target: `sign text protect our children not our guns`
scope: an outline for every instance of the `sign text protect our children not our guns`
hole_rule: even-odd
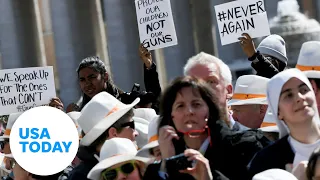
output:
[[[178,44],[174,23],[171,8],[170,0],[135,0],[136,12],[137,16],[137,20],[139,31],[140,41],[148,50],[152,50],[172,46]]]
[[[239,41],[238,39],[243,33],[247,33],[253,38],[265,36],[270,35],[270,30],[267,15],[264,4],[264,0],[238,0],[227,3],[215,6],[215,12],[220,36],[222,45],[230,44]]]

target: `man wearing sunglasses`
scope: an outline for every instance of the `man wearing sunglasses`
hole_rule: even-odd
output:
[[[78,152],[77,156],[82,162],[71,171],[69,176],[69,180],[86,180],[88,172],[98,163],[97,156],[98,158],[100,153],[102,145],[105,141],[116,137],[119,138],[125,138],[130,140],[136,144],[136,136],[138,136],[138,133],[135,129],[135,125],[133,119],[134,114],[133,112],[133,108],[139,101],[139,99],[128,105],[122,103],[110,94],[106,92],[101,92],[92,98],[90,102],[81,110],[81,115],[78,119],[78,123],[83,131],[83,137],[80,142],[81,145]]]

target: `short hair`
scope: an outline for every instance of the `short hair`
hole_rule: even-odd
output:
[[[214,64],[219,67],[220,73],[220,74],[223,78],[226,84],[232,84],[232,76],[230,68],[220,59],[212,55],[208,54],[204,52],[200,52],[200,53],[194,56],[189,59],[184,67],[184,75],[189,75],[189,71],[196,65],[206,65],[211,69],[213,65]]]

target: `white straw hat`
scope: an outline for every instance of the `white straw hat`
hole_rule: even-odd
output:
[[[278,119],[278,105],[281,92],[282,88],[286,82],[290,80],[292,78],[296,78],[304,82],[313,93],[314,98],[315,100],[315,96],[311,85],[307,77],[299,70],[295,68],[293,68],[281,72],[276,75],[270,79],[270,80],[267,87],[267,96],[270,109],[271,108],[273,116],[276,121],[277,125],[279,129],[280,137],[281,138],[285,136],[289,133],[289,129],[288,128],[283,121]],[[314,103],[313,108],[316,112],[315,116],[318,116],[318,112],[316,103]]]
[[[308,78],[320,78],[320,41],[308,41],[310,42],[305,42],[302,46],[300,52],[296,67],[297,68],[304,72]]]
[[[137,152],[136,148],[133,142],[128,139],[124,138],[113,138],[109,140],[106,140],[101,149],[100,154],[99,163],[93,167],[89,173],[88,174],[87,178],[95,180],[99,180],[101,172],[106,169],[114,165],[124,162],[132,160],[136,160],[145,163],[147,163],[152,159],[148,158],[140,157],[136,156]]]
[[[279,127],[278,129],[277,124],[275,119],[272,113],[272,111],[270,107],[268,107],[267,111],[264,117],[264,119],[262,123],[260,128],[259,129],[264,132],[278,132],[279,134]]]
[[[72,119],[75,124],[77,128],[79,137],[81,139],[82,137],[82,133],[81,135],[82,130],[78,123],[78,120],[81,115],[81,112],[73,111],[66,114]]]
[[[88,146],[92,144],[96,139],[110,127],[119,119],[137,104],[141,100],[138,98],[132,103],[128,105],[124,104],[110,94],[106,92],[101,92],[93,97],[85,106],[82,110],[78,122],[83,131],[84,131],[85,135],[80,141],[81,145]]]
[[[228,102],[228,106],[242,105],[255,104],[262,104],[266,105],[267,104],[266,93],[266,88],[269,80],[270,79],[255,75],[243,75],[245,76],[240,76],[237,80],[234,92],[232,99]]]
[[[155,148],[155,147],[159,146],[158,139],[158,132],[159,116],[155,117],[154,118],[149,124],[148,131],[149,129],[148,136],[148,144],[147,144],[139,150],[138,155],[140,155],[144,157],[147,155],[149,156],[149,149]]]
[[[139,134],[136,138],[137,146],[138,144],[138,149],[142,148],[146,143],[147,145],[148,140],[147,138],[148,134],[148,131],[149,121],[146,120],[142,118],[137,117],[133,117],[133,120],[135,125],[135,129]]]
[[[157,115],[154,109],[150,108],[136,108],[138,109],[134,109],[134,116],[137,117],[144,119],[150,122],[152,119],[153,121],[153,118],[157,116]]]
[[[281,169],[270,169],[265,171],[264,171],[255,175],[252,180],[298,180],[294,175],[289,172],[286,171]]]

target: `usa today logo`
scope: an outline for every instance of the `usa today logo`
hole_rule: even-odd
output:
[[[70,117],[59,109],[45,106],[41,106],[29,110],[23,113],[16,121],[13,125],[10,135],[10,148],[15,161],[25,170],[33,174],[45,176],[55,174],[64,170],[67,166],[71,164],[77,153],[79,142],[78,132],[76,126]]]

